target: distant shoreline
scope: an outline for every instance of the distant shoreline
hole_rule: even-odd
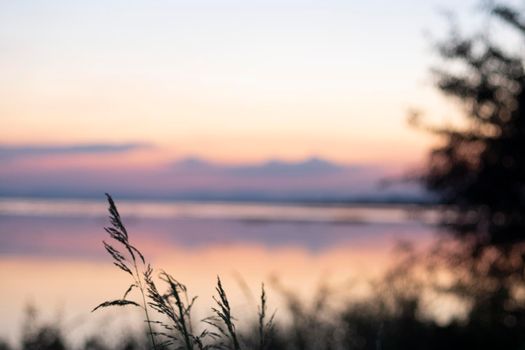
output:
[[[123,194],[116,192],[111,192],[114,197],[122,200],[137,201],[180,202],[214,203],[215,202],[247,204],[254,203],[290,205],[319,206],[372,206],[376,207],[397,205],[401,206],[408,205],[414,205],[428,207],[432,207],[440,204],[431,198],[392,196],[362,196],[334,198],[329,196],[324,198],[313,196],[302,196],[294,195],[278,197],[277,196],[247,195],[207,194],[167,195],[163,196],[159,195]],[[0,199],[38,199],[69,200],[104,200],[104,192],[99,194],[45,194],[33,193],[29,194],[13,193],[0,193]]]

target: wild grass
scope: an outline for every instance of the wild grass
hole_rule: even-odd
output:
[[[92,311],[111,306],[135,306],[144,309],[145,319],[147,324],[152,345],[154,349],[158,349],[152,327],[148,309],[148,304],[146,300],[146,291],[144,287],[145,275],[152,268],[148,265],[146,270],[141,273],[139,269],[139,263],[143,269],[147,262],[141,252],[130,243],[128,234],[114,201],[110,195],[105,193],[108,201],[111,226],[105,227],[105,230],[113,241],[117,248],[103,240],[104,246],[106,250],[113,259],[114,265],[124,272],[131,276],[132,282],[124,293],[122,298],[106,301],[95,307]],[[140,304],[127,298],[134,288],[139,288],[141,299]]]
[[[267,348],[270,343],[269,334],[270,335],[274,325],[275,311],[267,321],[267,305],[266,294],[264,284],[261,284],[260,306],[258,308],[258,326],[259,344],[258,349],[263,350]]]
[[[167,289],[162,293],[155,282],[155,270],[140,251],[130,242],[129,235],[114,201],[110,195],[106,194],[111,225],[104,228],[111,240],[111,244],[103,241],[104,247],[113,260],[114,265],[131,277],[131,283],[121,298],[104,301],[91,311],[109,307],[138,307],[143,309],[151,345],[154,350],[168,349],[185,350],[206,350],[210,349],[237,350],[245,349],[238,333],[234,316],[225,290],[219,276],[217,277],[216,290],[217,296],[212,297],[217,306],[211,308],[212,315],[202,320],[203,330],[198,333],[194,333],[194,327],[192,323],[192,308],[198,297],[189,298],[186,286],[169,274],[163,271],[158,272],[158,278]],[[258,350],[268,349],[271,343],[270,335],[272,331],[274,315],[267,319],[267,299],[264,285],[262,285],[257,317],[258,321]],[[139,292],[139,302],[128,298],[136,288]],[[153,319],[150,314],[151,310],[159,316]]]

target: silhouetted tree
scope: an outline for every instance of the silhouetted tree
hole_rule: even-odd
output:
[[[431,128],[431,132],[443,137],[445,141],[442,145],[432,150],[423,180],[427,187],[438,195],[440,200],[451,209],[443,221],[459,236],[472,241],[475,255],[486,246],[506,247],[525,240],[525,74],[523,57],[503,46],[509,41],[502,40],[498,43],[483,35],[464,38],[455,32],[448,40],[438,46],[439,54],[445,61],[446,68],[436,70],[438,88],[445,94],[459,101],[466,108],[464,128],[456,127]],[[498,18],[525,40],[525,20],[516,9],[506,6],[495,6],[490,9],[491,15]]]
[[[444,68],[435,70],[439,90],[463,105],[465,117],[461,126],[431,127],[429,131],[443,138],[444,142],[432,150],[427,167],[422,179],[427,188],[434,192],[445,206],[442,223],[458,238],[453,246],[445,244],[435,250],[435,256],[454,273],[456,280],[443,291],[463,297],[471,306],[465,330],[473,330],[484,335],[484,343],[475,346],[510,348],[523,346],[525,339],[522,335],[525,329],[525,299],[520,293],[525,287],[525,76],[524,57],[515,48],[508,45],[511,41],[508,35],[496,40],[485,35],[462,36],[455,30],[448,39],[438,45],[438,52],[444,63]],[[490,4],[489,15],[506,25],[518,38],[525,40],[525,19],[515,7]],[[471,346],[476,345],[470,341],[465,342]]]

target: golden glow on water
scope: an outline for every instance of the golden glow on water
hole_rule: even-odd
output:
[[[210,305],[216,276],[221,276],[237,311],[253,306],[238,282],[241,277],[256,296],[261,282],[265,282],[268,287],[273,308],[283,309],[280,298],[270,282],[276,277],[286,286],[306,298],[311,297],[320,283],[325,282],[345,287],[351,279],[371,277],[385,267],[388,249],[354,249],[350,247],[341,247],[318,254],[296,248],[270,249],[261,247],[235,244],[209,247],[200,249],[189,249],[178,247],[164,248],[160,245],[142,245],[143,251],[154,252],[154,266],[165,270],[187,285],[191,294],[200,296],[195,315],[205,316]],[[48,319],[61,312],[63,321],[76,320],[82,324],[70,335],[80,337],[95,327],[94,321],[100,321],[102,315],[90,315],[90,309],[102,301],[112,298],[119,298],[129,284],[128,276],[117,269],[108,261],[86,261],[71,259],[13,257],[5,256],[0,259],[0,280],[4,281],[0,306],[3,315],[0,321],[3,336],[15,337],[23,320],[23,311],[28,303],[33,303]],[[100,314],[113,315],[120,320],[129,313],[104,311]],[[141,314],[132,312],[130,316],[140,320]]]

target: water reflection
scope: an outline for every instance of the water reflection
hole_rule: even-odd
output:
[[[165,249],[171,245],[194,248],[219,244],[237,243],[262,245],[269,248],[286,247],[296,247],[314,252],[349,243],[360,246],[381,245],[397,240],[408,238],[424,239],[430,232],[435,213],[430,210],[419,210],[418,215],[414,216],[414,210],[408,211],[406,207],[321,207],[290,205],[211,203],[161,203],[124,201],[119,207],[128,226],[139,243],[157,245],[159,249]],[[98,201],[46,200],[0,200],[0,254],[94,257],[103,255],[98,248],[103,226],[107,223],[105,204]]]
[[[397,240],[407,239],[424,244],[432,234],[432,211],[422,211],[420,216],[408,215],[405,207],[321,207],[293,205],[206,203],[160,203],[128,201],[118,205],[134,242],[155,266],[167,270],[189,286],[192,294],[199,295],[201,316],[205,316],[213,290],[213,282],[217,274],[221,275],[239,307],[247,307],[247,300],[237,282],[240,275],[246,284],[256,290],[262,280],[268,282],[276,275],[287,285],[301,292],[306,298],[323,279],[342,285],[355,278],[366,278],[378,273],[388,262],[390,250]],[[57,309],[65,310],[65,317],[86,319],[82,332],[89,332],[90,326],[102,322],[99,315],[94,317],[89,315],[90,308],[109,296],[119,296],[127,282],[111,264],[101,244],[106,235],[102,228],[107,222],[105,202],[99,201],[43,200],[5,200],[0,200],[0,280],[9,282],[4,284],[0,301],[2,336],[15,337],[26,302],[32,301],[45,312],[52,313]],[[270,287],[270,294],[276,306],[279,302]],[[112,317],[120,318],[125,314],[111,313]]]

